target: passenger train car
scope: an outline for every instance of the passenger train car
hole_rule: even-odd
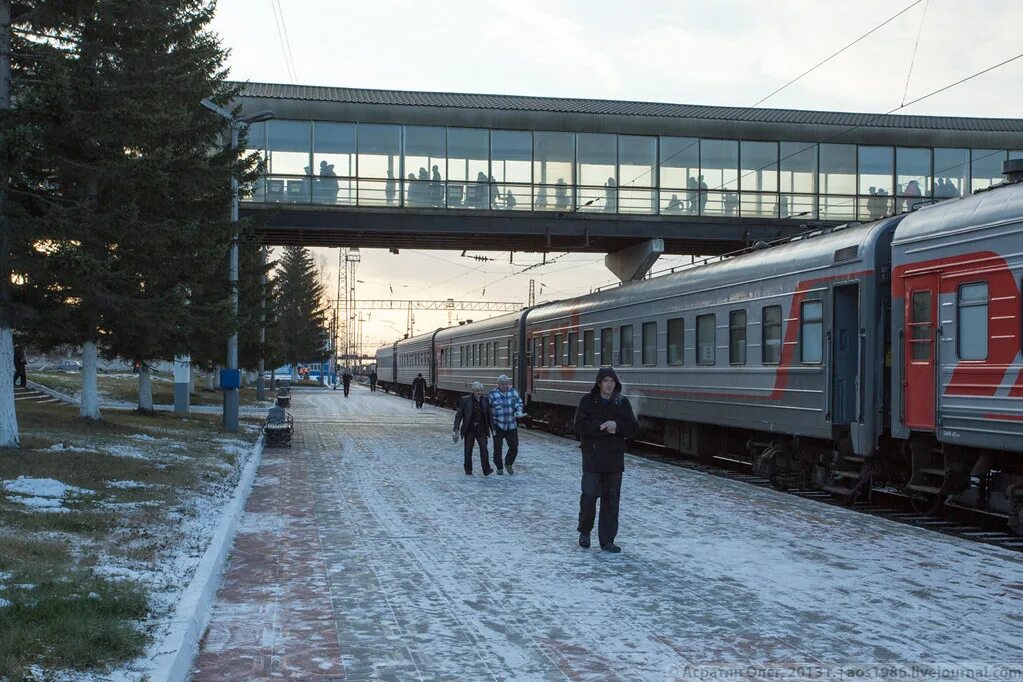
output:
[[[508,374],[522,393],[531,417],[568,432],[579,396],[591,389],[597,366],[614,365],[641,420],[640,437],[697,456],[725,455],[744,459],[783,485],[814,485],[851,499],[879,482],[898,485],[936,505],[948,498],[1007,514],[1015,528],[1023,525],[1023,371],[1021,291],[1023,276],[1023,183],[1015,182],[875,222],[841,226],[711,264],[404,340],[380,351],[379,367],[392,351],[396,359],[392,382],[400,389],[416,375],[399,369],[406,354],[427,379],[431,398],[450,403],[476,379],[493,387],[499,374]]]

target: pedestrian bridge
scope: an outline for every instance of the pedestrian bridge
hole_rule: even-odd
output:
[[[263,160],[265,175],[243,190],[242,215],[256,218],[258,232],[280,245],[485,249],[531,251],[561,250],[611,252],[648,239],[663,238],[666,253],[722,253],[756,240],[770,240],[800,232],[809,223],[831,224],[871,219],[908,209],[919,202],[961,195],[1000,182],[1002,161],[1023,156],[1023,120],[884,115],[511,96],[414,92],[244,83],[239,100],[244,114],[270,108],[277,119],[251,126],[246,146]]]

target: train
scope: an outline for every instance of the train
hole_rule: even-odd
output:
[[[430,401],[451,405],[477,380],[492,387],[501,373],[511,377],[526,403],[528,417],[556,431],[571,432],[574,409],[601,365],[614,366],[640,419],[640,439],[701,458],[726,457],[744,461],[782,487],[813,486],[850,501],[863,497],[878,485],[897,487],[933,511],[949,501],[1005,515],[1014,531],[1023,533],[1023,298],[1023,162],[1009,161],[1005,182],[965,197],[934,203],[876,221],[816,229],[777,245],[759,245],[723,260],[400,340],[377,351],[379,381],[386,390],[407,394],[413,377],[424,375]]]

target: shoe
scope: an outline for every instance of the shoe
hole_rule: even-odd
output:
[[[579,538],[579,545],[584,548],[589,548],[591,545],[590,537],[589,533],[580,533]]]
[[[513,475],[514,474],[513,470],[512,465],[508,464],[510,465],[506,465],[507,472],[509,475]]]
[[[500,469],[500,468],[496,470],[497,475],[504,475],[504,469]]]
[[[601,546],[601,550],[612,553],[619,553],[623,550],[621,548],[613,543],[609,543]]]
[[[488,476],[492,474],[493,473],[493,469],[491,469],[484,472],[484,476]]]
[[[473,474],[472,471],[465,471],[465,475],[470,476],[474,475]]]

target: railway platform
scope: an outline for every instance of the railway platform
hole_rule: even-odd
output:
[[[1023,555],[858,512],[649,460],[628,456],[623,484],[618,556],[576,545],[580,455],[574,441],[524,429],[514,475],[482,477],[477,459],[473,478],[463,474],[461,444],[451,445],[452,412],[354,386],[347,400],[340,391],[296,390],[293,395],[294,437],[291,450],[265,450],[193,674],[194,681],[279,679],[324,680],[470,680],[877,679],[1023,679]]]

